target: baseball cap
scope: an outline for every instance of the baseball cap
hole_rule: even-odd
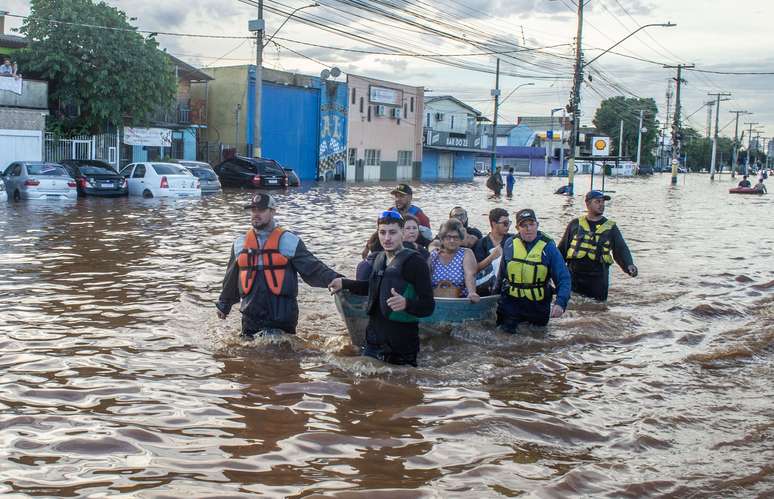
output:
[[[250,209],[254,208],[261,209],[275,209],[276,203],[274,199],[271,195],[263,193],[259,193],[254,195],[251,199],[251,203],[244,205],[244,209]]]
[[[402,183],[395,188],[391,191],[391,194],[395,194],[398,193],[411,196],[412,194],[413,196],[413,191],[411,187],[408,184]]]
[[[523,209],[517,212],[516,219],[516,224],[519,225],[522,221],[530,219],[537,222],[537,218],[534,210],[530,209]]]
[[[598,198],[602,198],[607,201],[611,199],[611,197],[598,190],[593,190],[591,191],[590,191],[586,194],[585,199],[587,201]]]

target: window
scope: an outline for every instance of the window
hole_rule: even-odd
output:
[[[348,164],[353,166],[356,164],[356,160],[357,150],[356,148],[351,148],[350,147],[349,152]]]
[[[43,176],[68,176],[67,171],[59,165],[51,164],[45,163],[47,164],[27,164],[27,171],[28,175]]]
[[[141,164],[137,165],[133,173],[132,178],[144,178],[146,170],[146,169],[145,165]]]
[[[134,165],[132,164],[130,164],[125,167],[125,168],[121,170],[119,174],[126,178],[128,178],[131,173],[132,169]]]
[[[403,115],[404,117],[407,116],[408,112],[408,105],[405,103],[404,102],[404,106]]]
[[[367,115],[367,119],[370,123],[371,119],[371,109],[373,107],[369,105],[368,108]]]
[[[12,172],[11,173],[12,176],[20,176],[21,174],[21,166],[20,164],[16,164],[13,168]]]
[[[412,151],[398,151],[398,159],[397,166],[412,166]]]
[[[154,163],[152,166],[157,175],[192,175],[186,168],[177,166],[175,165],[159,163]]]
[[[352,88],[351,95],[351,102],[353,105],[356,104],[356,89],[354,88]]]
[[[410,110],[413,114],[414,110],[414,97],[411,97],[410,100]]]
[[[365,149],[365,162],[366,166],[380,166],[380,150],[370,149]]]
[[[453,129],[454,129],[454,123],[455,119],[454,121],[455,116],[453,115],[451,115],[451,121],[450,128]]]
[[[362,97],[360,97],[359,105],[359,109],[360,113],[363,113],[364,111],[364,98]]]
[[[431,113],[429,112],[427,113],[426,114],[426,126],[429,127],[431,126]]]

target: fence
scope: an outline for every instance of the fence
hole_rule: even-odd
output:
[[[103,161],[110,164],[114,169],[119,170],[119,137],[116,133],[87,136],[77,136],[65,139],[56,137],[53,133],[46,133],[43,150],[44,161],[57,162],[67,159],[94,159]]]

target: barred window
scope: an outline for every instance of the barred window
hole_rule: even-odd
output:
[[[365,149],[365,164],[368,166],[380,166],[380,150],[372,149]]]
[[[412,162],[412,151],[398,151],[398,161],[397,166],[411,166]]]

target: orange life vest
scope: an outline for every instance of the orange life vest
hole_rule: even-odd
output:
[[[285,277],[285,269],[289,260],[279,252],[279,240],[285,230],[277,226],[269,235],[263,248],[261,248],[253,228],[247,231],[243,247],[238,256],[239,278],[240,286],[244,295],[248,295],[253,286],[255,278],[260,268],[258,265],[259,257],[262,257],[262,267],[267,286],[274,295],[280,295]]]

